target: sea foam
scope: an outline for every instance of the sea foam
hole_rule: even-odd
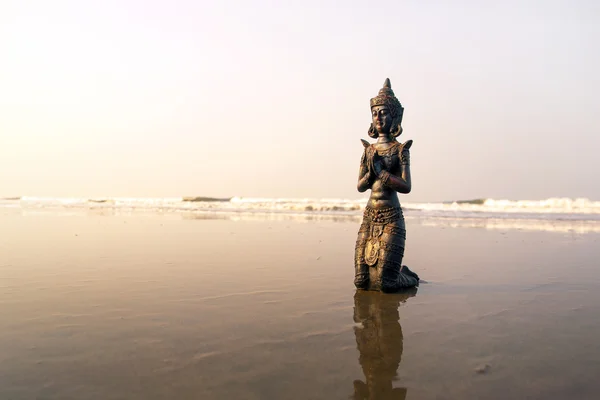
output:
[[[228,199],[197,196],[193,197],[149,198],[119,197],[70,198],[62,197],[36,197],[25,196],[0,199],[0,208],[20,208],[25,210],[64,209],[109,209],[126,211],[175,212],[220,213],[226,212],[235,213],[269,213],[356,216],[361,214],[367,202],[367,198],[355,199],[329,198],[268,198],[234,197]],[[542,200],[520,200],[480,199],[461,201],[419,203],[405,202],[402,206],[407,216],[440,218],[495,219],[579,220],[592,221],[600,221],[600,201],[594,201],[584,198],[551,198]]]

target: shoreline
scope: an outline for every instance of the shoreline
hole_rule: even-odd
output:
[[[318,212],[248,211],[213,210],[209,211],[199,210],[192,211],[172,210],[161,210],[97,208],[86,209],[78,208],[65,209],[61,208],[40,208],[36,209],[0,208],[0,215],[41,216],[77,216],[150,217],[154,216],[181,219],[249,221],[296,221],[300,222],[331,221],[342,223],[359,223],[362,219],[362,213]],[[440,216],[425,215],[415,210],[404,210],[404,220],[426,226],[445,228],[465,228],[514,231],[540,231],[576,234],[600,233],[600,220],[574,219],[516,218],[462,217]]]

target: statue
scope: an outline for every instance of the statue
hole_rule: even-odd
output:
[[[402,330],[399,320],[399,306],[409,298],[416,295],[417,288],[412,288],[401,293],[387,294],[358,290],[354,297],[354,320],[358,325],[354,329],[359,357],[359,361],[366,381],[355,380],[353,384],[354,388],[352,400],[368,400],[372,399],[385,400],[402,400],[406,398],[408,388],[398,387],[393,387],[393,381],[397,381],[397,371],[401,361],[403,350],[403,337]]]
[[[419,286],[419,277],[406,266],[402,265],[406,234],[404,219],[396,192],[409,193],[411,189],[410,158],[409,150],[412,144],[412,139],[402,144],[395,139],[402,133],[401,123],[404,109],[392,91],[390,82],[388,78],[377,96],[370,100],[372,123],[368,133],[370,137],[378,139],[374,145],[363,140],[364,150],[361,160],[357,189],[361,193],[371,188],[371,194],[364,212],[363,220],[359,230],[355,250],[355,286],[359,289],[392,292],[405,288]]]

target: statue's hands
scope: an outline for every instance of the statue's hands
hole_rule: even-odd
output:
[[[382,157],[376,156],[373,160],[373,170],[374,174],[378,177],[385,168]]]
[[[367,182],[372,183],[376,177],[372,169],[372,153],[370,150],[370,145],[365,140],[361,140],[365,148],[364,149],[361,159],[361,166],[363,173],[361,173],[362,179],[366,179]]]
[[[375,148],[371,146],[365,149],[365,155],[369,174],[376,178],[381,174],[381,172],[385,170],[385,165],[382,157],[379,156]]]
[[[374,175],[379,178],[382,172],[387,170],[386,169],[386,165],[383,158],[382,157],[378,155],[376,151],[375,150],[372,158],[371,161],[371,170]]]

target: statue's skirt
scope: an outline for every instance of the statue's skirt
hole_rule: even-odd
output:
[[[419,277],[407,268],[402,266],[406,236],[405,224],[401,208],[396,207],[381,209],[374,209],[370,207],[366,207],[361,225],[358,234],[355,251],[355,285],[361,289],[389,291],[394,291],[404,288],[418,286]]]

